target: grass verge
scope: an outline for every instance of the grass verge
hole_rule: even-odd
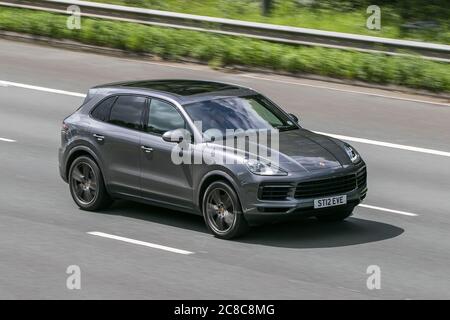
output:
[[[69,39],[83,43],[127,50],[132,52],[153,54],[168,60],[176,61],[182,58],[191,58],[216,66],[237,65],[296,73],[307,73],[345,79],[358,80],[380,84],[393,84],[439,92],[450,92],[450,64],[430,61],[417,57],[402,57],[379,54],[371,54],[341,50],[278,44],[238,37],[224,36],[198,32],[146,26],[138,24],[83,18],[81,30],[69,30],[66,26],[67,16],[20,9],[6,9],[2,8],[0,12],[0,30],[12,31],[44,36],[60,39]]]
[[[107,3],[194,14],[276,24],[340,32],[401,39],[407,39],[448,44],[450,40],[449,10],[444,0],[394,0],[388,1],[384,0],[376,2],[365,0],[322,0],[318,1],[306,0],[274,0],[273,10],[269,16],[262,16],[261,11],[261,0],[90,0],[90,1]],[[366,26],[366,21],[369,15],[366,11],[367,7],[373,4],[378,4],[381,9],[381,30],[369,30]],[[438,24],[434,27],[427,29],[409,29],[402,26],[408,23],[422,20],[434,20]]]

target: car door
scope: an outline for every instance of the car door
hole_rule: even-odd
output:
[[[175,164],[172,160],[171,153],[176,143],[167,142],[162,139],[162,135],[168,131],[186,127],[185,120],[176,107],[169,102],[154,98],[152,98],[144,118],[144,132],[141,136],[141,184],[142,194],[145,198],[187,209],[193,208],[192,167],[188,164]]]
[[[113,97],[107,98],[94,109],[91,115],[99,121],[93,121],[91,128],[91,132],[93,143],[97,149],[97,152],[103,164],[103,173],[110,192],[125,195],[140,197],[140,137],[143,127],[143,116],[147,103],[147,98],[142,96],[128,95],[120,95]]]

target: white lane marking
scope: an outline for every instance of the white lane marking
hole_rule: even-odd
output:
[[[27,89],[40,91],[52,93],[57,94],[67,95],[79,97],[83,97],[83,99],[86,95],[84,94],[73,92],[61,90],[54,89],[43,87],[30,85],[19,83],[7,81],[0,80],[0,86],[8,87],[9,86],[17,87]]]
[[[419,215],[418,214],[402,211],[389,209],[381,207],[374,206],[370,205],[360,204],[357,206],[361,207],[375,210],[382,211],[399,214],[402,215],[414,217]]]
[[[374,145],[405,150],[411,151],[431,154],[443,156],[450,157],[450,152],[443,151],[424,148],[403,145],[386,142],[367,139],[334,134],[326,133],[315,131],[316,133],[321,134],[327,135],[335,138],[344,140],[357,142]],[[84,98],[87,95],[80,93],[72,92],[42,87],[24,84],[6,81],[0,80],[0,86],[4,84],[4,85],[9,86],[7,85],[28,89],[48,92],[53,93],[75,96]]]
[[[135,62],[137,62],[146,64],[159,66],[167,68],[167,67],[171,68],[188,70],[193,71],[204,71],[208,69],[207,67],[201,65],[197,67],[189,67],[182,64],[180,65],[168,62],[158,62],[142,60],[138,60],[130,58],[118,58],[124,61],[137,63]],[[210,69],[210,71],[214,71],[212,70]]]
[[[132,239],[113,235],[101,232],[97,232],[95,231],[93,232],[87,232],[88,234],[101,237],[112,239],[129,243],[133,244],[140,245],[152,248],[171,252],[185,255],[189,255],[195,253],[193,252],[179,249],[165,246],[151,243]]]
[[[326,135],[334,138],[361,143],[374,145],[398,149],[422,153],[437,155],[446,157],[450,157],[450,152],[443,151],[431,149],[417,147],[398,144],[391,143],[380,141],[372,140],[363,138],[359,138],[341,135],[326,133],[314,131],[316,133]]]
[[[7,142],[12,142],[10,143],[15,142],[17,141],[15,140],[3,138],[0,138],[0,141]]]
[[[449,107],[450,103],[432,101],[428,100],[424,100],[401,97],[389,95],[379,94],[369,92],[344,89],[337,88],[326,86],[310,84],[302,83],[293,81],[273,79],[262,77],[249,75],[249,74],[240,75],[240,76],[253,79],[269,81],[282,83],[295,85],[315,88],[331,90],[341,92],[360,94],[371,96],[400,100],[429,104],[445,106]]]

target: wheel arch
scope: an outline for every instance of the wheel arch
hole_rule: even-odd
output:
[[[214,170],[207,173],[202,179],[199,184],[197,189],[198,191],[195,197],[196,205],[202,213],[201,205],[205,191],[210,184],[216,181],[223,180],[230,184],[238,196],[239,201],[242,203],[241,198],[240,189],[238,184],[232,176],[226,172],[219,170]]]
[[[74,147],[69,151],[65,165],[65,174],[64,178],[68,181],[68,177],[70,168],[74,160],[81,156],[88,156],[92,158],[97,164],[102,172],[103,172],[100,159],[99,158],[88,146],[83,145],[79,145]]]

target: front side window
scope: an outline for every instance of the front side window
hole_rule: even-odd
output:
[[[146,131],[152,133],[156,134],[161,135],[168,131],[178,129],[185,128],[185,122],[183,118],[177,110],[170,104],[160,100],[156,99],[152,99],[150,105],[147,122]]]
[[[143,112],[145,109],[147,99],[145,97],[137,96],[119,96],[113,106],[110,115],[109,119],[109,123],[132,129],[140,130],[142,127],[141,121]]]

